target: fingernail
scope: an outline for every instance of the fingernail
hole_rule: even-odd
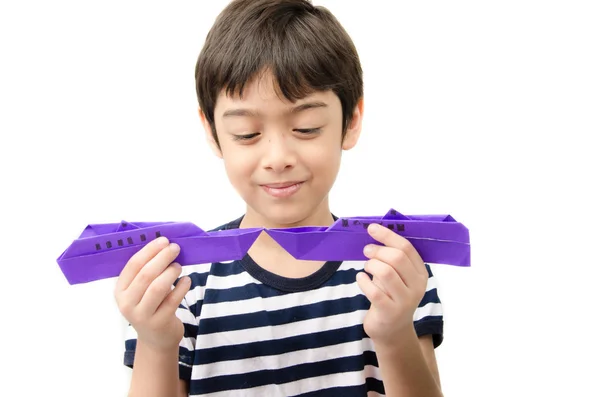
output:
[[[166,237],[162,236],[156,239],[156,244],[158,244],[160,246],[164,245],[168,243],[168,239]]]
[[[373,247],[372,245],[367,245],[364,247],[364,251],[365,255],[368,255],[372,253],[374,248]]]
[[[371,233],[376,233],[379,229],[379,225],[377,224],[370,224],[368,228],[368,231]]]
[[[169,249],[173,252],[178,252],[179,250],[179,246],[177,244],[173,243],[172,242],[169,246]]]

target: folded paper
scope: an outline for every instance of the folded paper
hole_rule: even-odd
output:
[[[449,215],[404,215],[393,209],[383,216],[341,217],[330,226],[322,227],[301,227],[278,229],[254,228],[230,229],[207,232],[190,222],[128,222],[88,225],[81,234],[56,260],[70,285],[84,283],[118,276],[130,258],[145,245],[154,239],[163,236],[182,247],[176,261],[183,266],[197,264],[229,261],[242,259],[263,230],[296,259],[321,261],[366,260],[362,250],[366,244],[380,244],[367,233],[367,226],[372,223],[381,224],[410,241],[425,262],[470,267],[470,242],[468,229]]]

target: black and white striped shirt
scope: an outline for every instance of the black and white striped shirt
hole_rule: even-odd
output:
[[[373,344],[364,331],[362,323],[370,304],[356,283],[356,274],[364,268],[364,261],[327,262],[321,269],[307,277],[298,279],[281,277],[263,269],[248,255],[241,260],[224,263],[204,264],[184,267],[184,272],[190,276],[193,284],[176,313],[185,325],[185,333],[180,345],[180,377],[190,382],[190,396],[316,396],[321,395],[360,396],[385,395]],[[418,335],[432,334],[435,348],[443,341],[443,319],[442,306],[437,293],[436,280],[428,265],[429,276],[426,293],[414,315],[414,325]],[[129,325],[126,343],[125,364],[132,367],[136,343],[136,331]],[[239,227],[240,218],[217,229],[229,229]]]

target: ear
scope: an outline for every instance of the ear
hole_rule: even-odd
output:
[[[346,134],[342,143],[342,149],[347,150],[351,149],[357,144],[360,134],[362,130],[362,125],[364,106],[364,100],[362,97],[358,102],[353,112],[352,118],[346,130]]]
[[[221,149],[217,143],[214,138],[212,129],[205,115],[199,106],[198,111],[203,127],[205,131],[206,139],[210,146],[214,154],[218,157],[222,159],[223,157]]]

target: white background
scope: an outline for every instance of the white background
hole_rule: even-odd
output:
[[[445,311],[445,342],[436,350],[446,397],[600,395],[598,327],[599,224],[600,40],[600,12],[595,1],[475,1],[365,2],[315,1],[332,9],[354,39],[363,63],[366,94],[364,132],[357,148],[344,154],[342,170],[331,196],[332,210],[339,215],[379,215],[392,207],[407,214],[450,213],[471,230],[473,267],[434,266]],[[0,8],[0,122],[2,277],[0,358],[2,366],[1,396],[125,396],[131,371],[122,365],[124,325],[112,296],[113,279],[69,287],[55,260],[88,223],[131,221],[191,221],[208,229],[241,215],[245,207],[228,182],[220,162],[209,150],[196,111],[194,65],[207,31],[226,1],[54,1],[3,2]]]

